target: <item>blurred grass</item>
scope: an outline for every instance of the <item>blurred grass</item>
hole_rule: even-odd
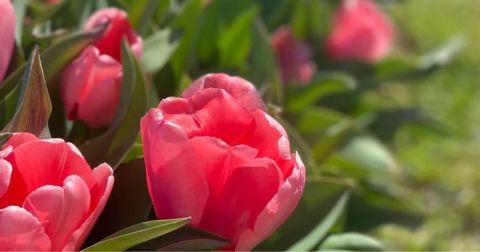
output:
[[[450,129],[451,134],[447,135],[430,134],[414,126],[402,128],[395,136],[392,146],[407,174],[408,186],[414,188],[423,200],[426,220],[417,230],[409,230],[393,225],[380,227],[377,232],[386,243],[388,249],[421,250],[451,250],[480,249],[480,129],[480,35],[480,30],[478,26],[480,19],[480,1],[464,0],[403,0],[389,9],[401,32],[396,54],[403,57],[415,57],[459,34],[464,36],[468,43],[458,57],[445,68],[426,78],[401,83],[386,83],[379,95],[403,106],[419,106],[430,115]]]

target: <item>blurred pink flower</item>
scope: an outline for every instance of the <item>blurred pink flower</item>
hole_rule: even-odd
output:
[[[271,39],[271,44],[276,54],[278,66],[280,67],[283,83],[293,82],[306,83],[311,80],[316,71],[316,65],[311,61],[312,53],[308,45],[295,38],[290,28],[286,26],[282,26],[273,33]]]
[[[266,113],[264,104],[254,86],[244,79],[223,74],[208,74],[193,82],[181,97],[170,97],[162,100],[157,108],[152,109],[141,119],[141,131],[149,192],[159,219],[192,216],[191,225],[229,239],[232,245],[225,250],[249,250],[265,239],[283,223],[292,212],[298,203],[303,191],[305,180],[305,168],[297,153],[291,153],[288,137],[282,126],[273,118]]]
[[[0,82],[4,78],[10,62],[11,56],[13,52],[15,40],[15,12],[10,0],[0,0]]]
[[[110,194],[114,180],[111,167],[104,163],[92,170],[75,146],[60,139],[54,139],[42,140],[29,133],[16,133],[1,147],[0,156],[0,251],[11,250],[54,250],[78,250],[84,241],[103,209]]]
[[[69,120],[79,120],[83,121],[90,127],[95,128],[104,127],[110,125],[114,118],[119,102],[121,90],[122,69],[121,60],[121,48],[122,38],[125,36],[130,45],[132,50],[136,57],[140,57],[143,47],[143,41],[134,31],[129,22],[126,12],[115,8],[106,8],[98,11],[90,17],[85,26],[85,30],[90,30],[99,25],[110,22],[103,36],[92,45],[85,49],[80,56],[64,69],[60,81],[61,95],[65,112]]]
[[[333,23],[332,32],[328,38],[326,46],[328,54],[334,59],[339,60],[358,60],[370,63],[376,62],[388,54],[392,46],[393,40],[395,35],[394,28],[391,22],[371,0],[343,0],[334,18]]]

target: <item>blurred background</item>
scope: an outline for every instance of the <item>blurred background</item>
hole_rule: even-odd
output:
[[[414,57],[435,48],[458,35],[465,39],[466,44],[445,68],[421,79],[387,83],[374,96],[380,96],[387,99],[390,104],[406,108],[414,106],[419,108],[435,120],[444,131],[440,134],[407,125],[400,128],[388,142],[405,174],[402,185],[412,189],[410,199],[418,197],[420,204],[420,211],[424,219],[415,229],[409,229],[396,225],[384,225],[376,229],[375,233],[394,249],[423,250],[455,250],[478,249],[480,245],[478,238],[480,233],[478,193],[479,167],[479,154],[478,126],[480,122],[478,110],[479,105],[480,50],[478,42],[480,33],[475,24],[480,8],[480,2],[464,0],[451,1],[447,0],[411,0],[409,1],[385,1],[391,3],[389,11],[401,33],[401,40],[397,42],[394,54],[400,57]]]

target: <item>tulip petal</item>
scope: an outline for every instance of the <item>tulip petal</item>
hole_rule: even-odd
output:
[[[56,142],[38,140],[25,143],[19,146],[13,150],[12,154],[6,158],[12,164],[13,170],[11,182],[10,186],[6,194],[9,198],[2,197],[0,200],[0,206],[11,205],[21,205],[25,197],[34,190],[44,185],[54,185],[61,186],[67,176],[74,174],[79,176],[87,184],[88,188],[92,188],[95,183],[95,179],[87,162],[68,145],[62,141]]]
[[[92,206],[95,207],[91,213],[81,226],[71,234],[70,238],[67,243],[63,249],[65,251],[79,250],[80,246],[82,245],[93,226],[103,210],[111,193],[114,181],[113,172],[111,167],[106,163],[101,164],[93,170],[94,175],[97,182],[96,190],[92,190]]]
[[[209,192],[207,183],[200,166],[195,160],[195,153],[188,141],[187,135],[180,127],[165,120],[162,112],[158,109],[152,109],[141,119],[141,130],[148,187],[158,218],[173,218],[191,216],[193,225],[200,220]]]
[[[239,159],[245,158],[254,159],[257,155],[258,151],[257,150],[245,145],[239,145],[231,147],[221,140],[217,138],[205,136],[200,137],[195,137],[189,140],[196,154],[196,161],[203,171],[208,182],[209,188],[209,203],[215,202],[221,193],[227,181],[233,172],[238,166]]]
[[[7,141],[8,142],[5,142],[2,149],[8,146],[10,146],[13,148],[15,148],[21,145],[22,144],[32,141],[38,140],[38,138],[34,135],[30,133],[26,133],[23,132],[19,133],[13,133]]]
[[[227,75],[225,74],[219,73],[217,74],[208,74],[201,77],[194,82],[183,92],[182,97],[190,99],[192,97],[198,92],[203,89],[211,88],[220,89],[224,90],[231,95],[240,106],[244,108],[251,113],[259,109],[261,110],[265,110],[265,106],[261,98],[254,85],[247,81],[241,78]]]
[[[45,231],[52,241],[52,250],[60,250],[64,247],[72,232],[78,228],[83,222],[87,218],[87,214],[90,208],[90,193],[88,188],[84,181],[79,177],[75,175],[71,175],[65,179],[63,187],[53,186],[48,185],[40,187],[26,197],[23,207],[34,215],[40,222],[44,223]]]
[[[165,110],[165,116],[168,121],[186,121],[184,118],[176,119],[178,115],[182,117],[186,115],[191,117],[201,131],[197,133],[195,132],[187,132],[190,138],[195,135],[218,137],[230,145],[242,144],[247,136],[249,127],[253,119],[252,115],[248,113],[245,109],[235,102],[234,98],[222,89],[207,88],[200,90],[188,99],[190,105],[182,114],[168,114],[169,111]]]
[[[0,199],[7,190],[9,186],[12,172],[12,167],[10,163],[9,162],[2,158],[0,158]]]
[[[9,0],[0,0],[0,35],[1,33],[0,40],[1,49],[0,58],[0,81],[3,79],[6,72],[7,71],[14,47],[15,37],[15,12],[13,6]]]
[[[10,206],[0,210],[0,251],[22,250],[41,251],[51,250],[50,238],[45,233],[42,224],[30,213],[24,209],[16,206]]]
[[[235,249],[240,251],[253,249],[260,242],[267,238],[269,236],[284,222],[297,206],[303,192],[305,181],[305,168],[298,154],[295,154],[297,163],[291,174],[281,186],[279,190],[268,203],[266,207],[258,216],[256,220],[254,229],[247,229],[240,235]]]
[[[200,227],[224,237],[229,238],[234,245],[239,236],[241,231],[248,228],[253,229],[257,217],[278,190],[283,177],[279,169],[273,161],[266,158],[256,159],[235,156],[231,154],[231,163],[226,165],[234,167],[233,172],[225,183],[223,190],[216,201],[206,208],[210,210],[208,210],[200,223]]]
[[[261,110],[255,113],[255,128],[251,139],[247,144],[259,150],[258,157],[267,157],[277,162],[285,177],[288,177],[294,166],[295,161],[291,159],[290,149],[290,145],[287,134],[283,127],[273,118]]]

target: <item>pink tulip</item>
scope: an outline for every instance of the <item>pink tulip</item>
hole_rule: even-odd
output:
[[[0,0],[0,81],[3,79],[7,70],[13,50],[15,41],[15,12],[10,0]]]
[[[305,180],[305,168],[297,153],[291,154],[288,137],[282,126],[265,112],[265,106],[253,85],[244,79],[223,74],[208,74],[193,82],[181,97],[170,97],[162,100],[157,108],[152,109],[141,119],[141,131],[145,160],[148,187],[158,219],[191,216],[191,225],[229,239],[232,246],[223,249],[249,250],[265,239],[286,220],[296,206],[302,194]]]
[[[388,54],[391,48],[395,34],[393,25],[390,21],[371,0],[344,0],[341,5],[336,14],[333,21],[333,31],[327,40],[326,48],[329,54],[333,59],[340,60],[358,60],[370,63],[376,62]]]
[[[121,42],[123,37],[126,37],[134,54],[139,58],[143,48],[143,43],[141,38],[135,34],[128,20],[127,14],[123,11],[115,8],[106,8],[98,11],[90,17],[85,26],[85,30],[90,30],[99,25],[110,22],[103,36],[95,43],[84,50],[71,64],[66,67],[61,76],[60,82],[61,88],[61,95],[64,106],[64,109],[68,119],[84,121],[89,127],[96,128],[104,127],[111,124],[115,116],[119,102],[121,90],[122,71],[121,58]]]
[[[111,191],[114,180],[111,167],[104,163],[92,170],[75,146],[60,139],[54,139],[42,140],[28,133],[15,133],[2,147],[0,153],[0,251],[11,250],[78,250],[93,226],[104,207]]]
[[[316,65],[311,61],[312,53],[308,45],[295,38],[289,27],[283,26],[275,31],[271,39],[271,44],[276,54],[278,64],[280,67],[283,82],[291,82],[306,83],[311,80],[316,71]]]

